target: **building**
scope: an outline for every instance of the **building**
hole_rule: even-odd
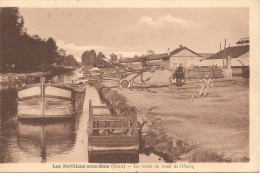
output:
[[[201,61],[205,59],[207,59],[211,56],[215,54],[212,53],[197,53],[202,56]]]
[[[175,68],[179,66],[183,66],[187,68],[191,67],[196,66],[198,65],[202,58],[203,57],[199,54],[186,47],[184,47],[181,45],[180,47],[176,49],[171,52],[169,57],[166,57],[162,59],[163,61],[162,63],[165,68],[167,68],[171,69]]]
[[[199,66],[212,66],[212,65],[226,68],[226,59],[230,59],[231,60],[230,64],[231,63],[232,74],[235,75],[241,75],[245,76],[249,75],[249,45],[242,45],[244,46],[239,46],[229,47],[224,50],[222,50],[215,54],[211,56],[206,59],[202,60],[199,64]]]
[[[158,67],[162,65],[162,59],[165,58],[169,58],[169,55],[166,53],[162,53],[164,54],[156,54],[144,56],[141,56],[132,58],[128,58],[120,60],[119,63],[123,64],[124,65],[132,68],[137,69],[141,67],[141,64],[142,58],[146,58],[148,62],[149,65],[152,66],[158,66]]]

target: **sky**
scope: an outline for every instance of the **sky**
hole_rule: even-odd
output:
[[[59,47],[65,49],[67,54],[72,54],[77,60],[81,60],[81,56],[84,51],[94,49],[97,53],[101,51],[108,57],[112,53],[121,54],[125,57],[132,57],[136,54],[139,55],[146,54],[147,50],[152,50],[156,53],[166,53],[168,48],[172,51],[177,48],[181,44],[198,53],[215,53],[219,51],[221,42],[223,47],[225,38],[227,41],[227,45],[235,46],[235,42],[242,38],[249,36],[249,12],[248,8],[142,8],[49,8],[21,8],[21,13],[24,17],[26,30],[31,35],[36,34],[43,38],[47,39],[51,37],[55,39]]]

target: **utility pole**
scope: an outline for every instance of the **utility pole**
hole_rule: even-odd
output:
[[[226,42],[226,38],[225,40],[223,54],[223,70],[225,67],[225,63],[224,62],[225,56]]]

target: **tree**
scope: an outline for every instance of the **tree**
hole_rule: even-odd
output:
[[[42,70],[43,72],[46,62],[45,63],[46,55],[46,41],[41,39],[38,35],[32,35],[34,36],[28,38],[30,39],[29,41],[30,45],[29,54],[31,51],[31,56],[29,60],[33,62],[34,62],[35,65],[41,65]]]
[[[152,50],[148,50],[147,53],[147,55],[154,55],[156,53]]]
[[[113,53],[109,55],[111,56],[110,57],[112,62],[116,62],[118,59],[117,60],[117,55]]]
[[[62,66],[63,67],[64,66],[64,62],[66,57],[66,53],[64,49],[62,49],[62,48],[58,50],[58,57],[56,58],[56,62]]]
[[[96,62],[95,61],[96,57],[96,53],[93,49],[89,51],[85,51],[82,55],[81,57],[82,63],[83,66],[90,67],[96,66]]]
[[[66,66],[75,67],[79,67],[79,63],[77,61],[74,57],[74,56],[70,54],[70,55],[67,56],[64,61],[64,65]]]
[[[124,59],[123,54],[119,54],[117,55],[118,59],[123,59],[123,57]]]
[[[97,55],[95,63],[97,67],[105,68],[103,67],[105,67],[107,63],[104,59],[106,58],[104,54],[101,52],[100,51],[98,55]]]
[[[49,38],[46,42],[46,54],[47,54],[45,59],[45,63],[49,65],[55,62],[55,59],[58,55],[58,48],[56,44],[56,42],[53,38]]]
[[[55,59],[59,58],[58,55],[56,43],[54,39],[50,37],[47,41],[41,38],[37,35],[32,36],[26,33],[26,29],[24,27],[24,20],[20,13],[19,8],[0,8],[0,31],[1,35],[0,40],[0,65],[1,69],[11,69],[20,70],[36,68],[42,67],[42,71],[45,66],[49,66],[51,63],[55,62]]]
[[[135,53],[134,58],[138,58],[138,55],[136,54]]]
[[[120,56],[119,61],[120,63],[123,59],[127,59],[128,58],[121,57]]]
[[[0,44],[0,52],[1,50],[0,59],[0,64],[3,68],[3,66],[10,67],[14,67],[18,53],[17,48],[21,46],[19,41],[20,36],[24,33],[24,27],[23,29],[24,24],[24,20],[22,16],[21,16],[18,8],[1,8],[0,11],[0,31],[1,35]]]

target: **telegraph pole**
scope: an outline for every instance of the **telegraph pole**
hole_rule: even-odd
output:
[[[225,63],[224,62],[225,58],[225,54],[226,44],[226,38],[225,40],[223,54],[223,70],[225,67]]]

